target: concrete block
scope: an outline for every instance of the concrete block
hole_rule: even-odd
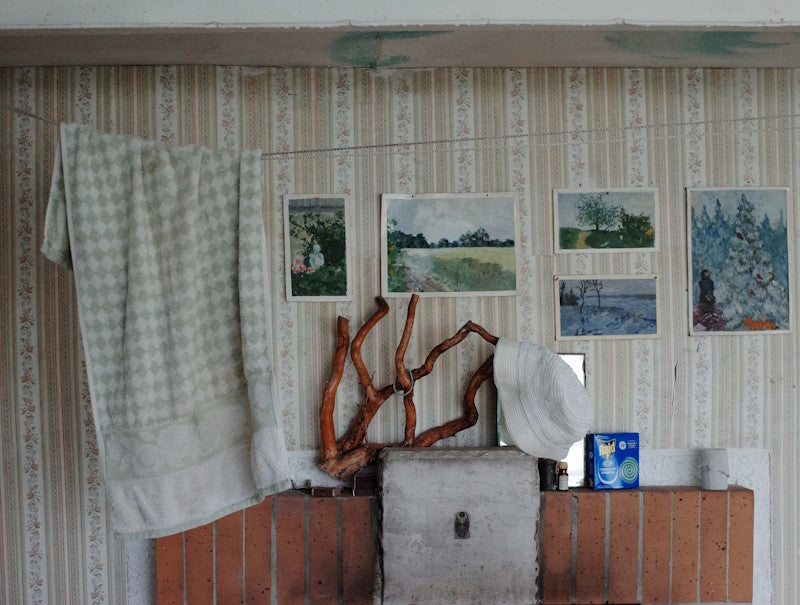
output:
[[[382,511],[381,531],[384,603],[533,603],[536,595],[537,559],[536,533],[539,505],[536,459],[514,448],[476,449],[441,448],[419,449],[388,448],[380,456],[380,487]]]

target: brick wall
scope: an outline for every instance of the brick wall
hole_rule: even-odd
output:
[[[358,604],[372,602],[376,529],[375,497],[338,495],[322,498],[297,491],[288,491],[266,499],[263,503],[229,515],[213,523],[182,533],[158,539],[156,543],[156,588],[158,605],[207,604],[269,604],[275,599],[280,604],[305,603],[306,593],[313,604],[337,603]]]
[[[595,492],[588,490],[542,493],[539,535],[540,597],[544,604],[638,603],[746,603],[752,600],[753,554],[753,491],[735,488],[725,491],[704,491],[697,488],[643,488],[638,491]],[[196,529],[156,540],[156,553],[158,605],[190,603],[231,603],[335,603],[372,603],[378,519],[376,499],[368,495],[320,497],[289,490],[257,505]]]
[[[753,555],[753,491],[735,488],[725,491],[704,491],[697,488],[644,488],[639,491],[594,492],[587,490],[542,493],[542,525],[540,529],[540,592],[544,604],[567,603],[749,603],[752,599]]]

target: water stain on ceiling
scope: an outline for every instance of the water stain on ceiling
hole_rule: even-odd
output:
[[[331,42],[328,48],[330,58],[340,64],[355,67],[381,68],[402,66],[410,61],[410,56],[406,54],[389,54],[384,57],[385,43],[390,41],[418,39],[446,33],[445,31],[373,31],[365,32],[360,31],[356,32],[350,32],[338,37]]]
[[[761,31],[627,31],[606,33],[603,38],[607,43],[621,50],[661,59],[679,59],[701,56],[723,58],[750,55],[780,49],[791,43],[787,41],[772,41],[776,38],[768,39]]]

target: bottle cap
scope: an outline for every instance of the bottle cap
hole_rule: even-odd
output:
[[[560,469],[567,469],[568,467],[568,463],[565,461],[560,461],[559,463],[558,461],[557,467]]]

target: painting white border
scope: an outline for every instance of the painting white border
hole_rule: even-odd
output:
[[[553,279],[553,291],[555,326],[555,341],[612,340],[645,340],[658,339],[661,335],[660,296],[658,278],[658,274],[615,275],[601,274],[589,274],[585,275],[555,275]],[[655,285],[655,295],[656,329],[654,333],[648,334],[615,334],[599,335],[595,334],[577,335],[561,335],[561,307],[559,297],[559,281],[564,280],[596,280],[628,280],[653,281]]]
[[[686,285],[688,312],[688,334],[693,337],[759,335],[793,333],[795,324],[795,312],[793,303],[795,295],[795,248],[794,213],[793,209],[795,201],[792,195],[791,188],[782,186],[721,186],[719,187],[686,187],[685,192],[686,246],[687,253],[686,278]],[[785,192],[788,265],[789,295],[789,328],[784,330],[765,330],[761,331],[741,330],[719,331],[695,330],[693,316],[693,295],[691,213],[692,193],[708,191],[752,191],[754,190],[779,190]]]
[[[657,252],[660,248],[660,234],[661,228],[660,223],[659,192],[658,188],[649,187],[605,188],[596,187],[592,188],[559,188],[553,189],[552,196],[553,218],[553,248],[554,254],[599,253],[630,253]],[[631,192],[641,193],[646,192],[652,193],[653,199],[653,211],[652,224],[654,231],[654,241],[652,247],[627,248],[596,248],[564,249],[560,248],[559,195],[563,194],[620,193],[629,193]]]
[[[316,193],[314,194],[285,194],[282,201],[283,209],[284,261],[285,291],[287,301],[323,302],[332,301],[348,301],[352,299],[353,268],[352,255],[353,227],[352,196],[340,194]],[[292,294],[291,279],[291,268],[292,262],[289,217],[289,205],[292,200],[317,199],[339,199],[343,200],[345,230],[346,295],[323,295],[315,296],[303,295],[299,296]]]
[[[379,227],[380,231],[381,253],[381,292],[383,297],[390,298],[407,297],[414,293],[422,297],[475,297],[498,296],[513,296],[517,294],[520,261],[519,254],[519,216],[517,195],[512,192],[478,193],[466,192],[468,193],[430,193],[408,194],[385,193],[381,195],[381,218]],[[414,292],[410,291],[402,292],[390,292],[388,286],[388,234],[387,230],[388,208],[392,201],[401,200],[429,200],[458,199],[506,199],[511,200],[513,205],[515,274],[515,290],[487,290],[456,292]]]

